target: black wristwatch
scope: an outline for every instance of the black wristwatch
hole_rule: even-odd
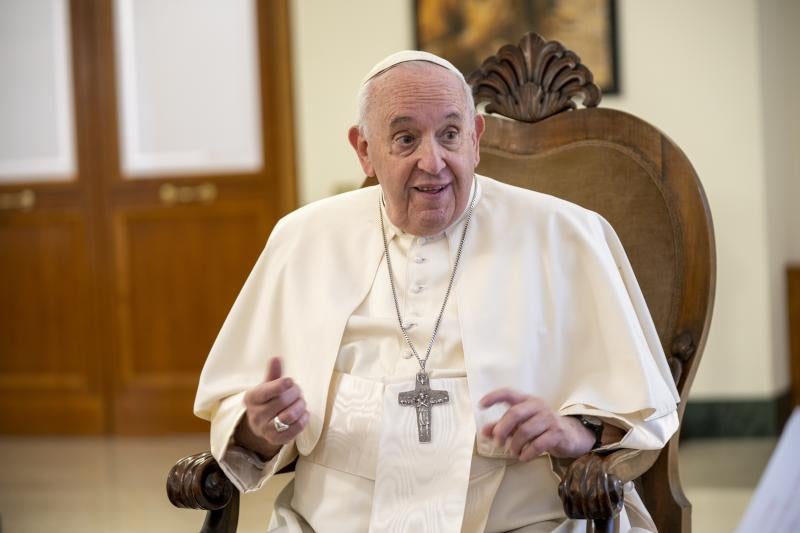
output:
[[[586,415],[571,415],[578,419],[583,426],[591,431],[595,436],[595,441],[592,447],[592,450],[598,448],[602,445],[603,421],[597,417]]]

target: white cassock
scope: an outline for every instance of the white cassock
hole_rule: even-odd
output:
[[[561,414],[593,414],[627,430],[623,440],[606,448],[660,449],[677,428],[676,393],[654,326],[623,250],[611,227],[599,215],[553,197],[509,186],[479,175],[474,210],[455,283],[428,366],[432,388],[449,391],[449,403],[431,408],[432,443],[418,442],[415,408],[398,405],[398,393],[412,388],[418,366],[400,334],[390,290],[379,225],[379,188],[366,188],[311,204],[285,217],[277,225],[223,327],[204,368],[195,405],[196,415],[211,420],[211,451],[240,491],[256,490],[278,470],[298,457],[294,480],[277,499],[271,531],[584,531],[583,521],[566,520],[557,493],[558,479],[547,455],[522,464],[478,435],[480,427],[501,417],[506,407],[478,408],[479,399],[501,386],[541,397]],[[448,282],[464,222],[464,215],[441,235],[426,239],[412,236],[386,225],[402,314],[418,351],[424,352]],[[268,360],[274,356],[284,357],[284,372],[301,386],[311,417],[306,429],[267,464],[230,441],[244,410],[243,392],[263,380]],[[622,530],[655,529],[632,487],[627,487]]]

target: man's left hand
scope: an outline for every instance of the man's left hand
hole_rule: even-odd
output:
[[[483,436],[493,439],[496,447],[503,447],[510,438],[510,449],[520,461],[528,461],[544,453],[561,458],[575,458],[589,452],[593,447],[596,437],[590,430],[586,428],[574,417],[559,415],[540,398],[530,395],[526,395],[507,388],[502,388],[489,393],[480,400],[480,407],[487,408],[499,403],[507,403],[510,407],[500,419],[483,427],[481,431]]]

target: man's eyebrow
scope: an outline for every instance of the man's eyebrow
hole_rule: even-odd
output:
[[[400,126],[414,121],[411,117],[402,115],[392,119],[389,124],[390,130]],[[449,121],[454,120],[459,121],[463,118],[461,112],[454,111],[449,113],[445,116],[445,120]]]
[[[394,118],[390,121],[389,126],[390,128],[394,128],[404,124],[406,123],[413,122],[413,118],[406,116],[399,116]]]

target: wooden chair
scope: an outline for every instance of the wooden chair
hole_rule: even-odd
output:
[[[625,112],[596,108],[602,96],[590,73],[575,54],[556,42],[549,42],[529,32],[517,46],[505,45],[468,78],[478,105],[485,103],[487,128],[482,140],[480,173],[508,183],[561,197],[600,213],[612,224],[624,245],[652,315],[682,400],[678,410],[681,418],[704,345],[712,311],[715,277],[715,259],[712,223],[703,189],[688,159],[673,142],[653,126]],[[591,453],[570,463],[566,477],[592,480],[603,489],[596,493],[580,493],[563,484],[558,488],[568,517],[588,519],[588,530],[614,531],[622,500],[622,483],[634,481],[660,532],[690,532],[691,507],[681,488],[678,472],[678,434],[660,451],[619,450],[608,454]],[[210,510],[202,532],[234,532],[238,511],[238,495],[207,452],[179,460],[168,476],[168,494],[175,506]],[[576,110],[575,97],[582,97],[585,109]]]

